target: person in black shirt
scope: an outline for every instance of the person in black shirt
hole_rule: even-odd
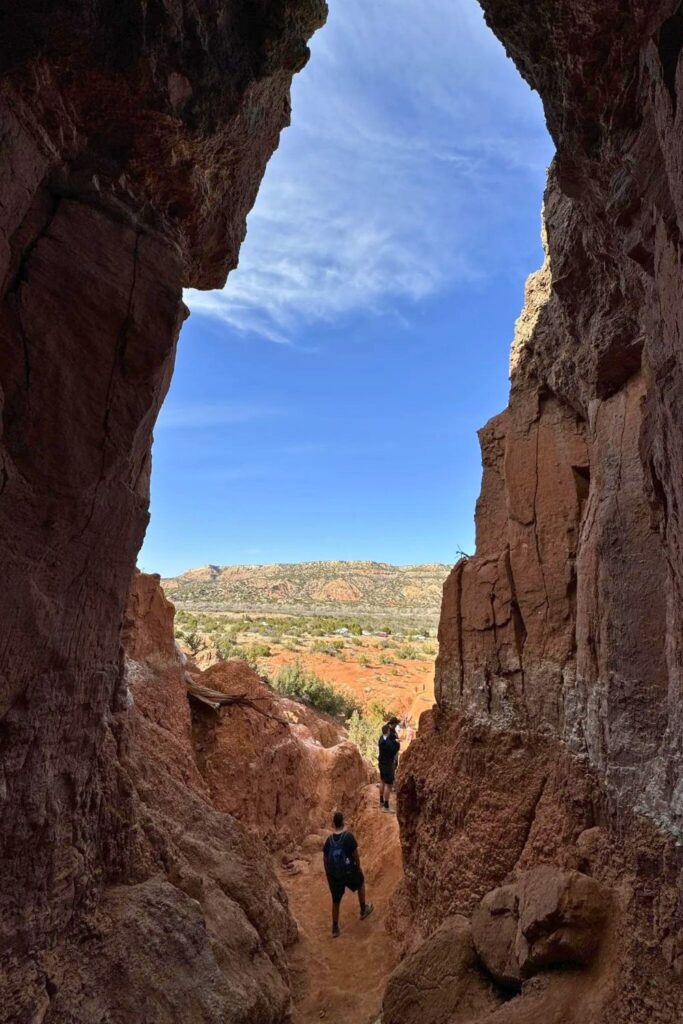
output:
[[[366,902],[365,880],[361,868],[357,841],[350,831],[345,830],[342,812],[335,812],[333,819],[333,832],[325,841],[323,853],[325,871],[332,898],[332,936],[336,937],[340,934],[339,921],[340,903],[346,888],[358,894],[361,920],[366,918],[373,912],[374,904]]]
[[[380,776],[380,808],[389,811],[389,799],[394,781],[400,747],[400,743],[397,736],[395,726],[398,720],[393,718],[382,727],[382,733],[378,742],[378,764]]]

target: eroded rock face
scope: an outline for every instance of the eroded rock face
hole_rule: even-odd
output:
[[[513,343],[509,408],[480,431],[485,476],[477,509],[477,553],[456,566],[444,589],[436,685],[438,705],[403,761],[400,799],[407,888],[420,927],[428,932],[448,913],[467,912],[492,888],[517,882],[520,871],[542,864],[582,871],[613,892],[608,954],[617,966],[609,987],[600,968],[587,970],[584,994],[573,1009],[564,1007],[554,982],[528,988],[490,1020],[569,1020],[674,1022],[683,1014],[680,957],[683,946],[683,724],[681,632],[683,559],[680,536],[683,371],[681,367],[681,139],[683,18],[673,2],[623,4],[585,0],[569,3],[481,0],[488,20],[529,82],[540,92],[557,151],[544,201],[545,264],[531,279]]]
[[[182,286],[219,286],[235,261],[265,164],[289,118],[289,83],[307,57],[306,40],[324,18],[324,0],[293,0],[150,4],[137,0],[109,4],[77,3],[4,5],[0,46],[0,190],[0,539],[3,574],[0,598],[0,790],[3,826],[0,841],[0,943],[3,953],[28,970],[30,959],[92,911],[105,886],[128,882],[134,877],[140,826],[133,789],[122,760],[130,718],[120,656],[120,631],[131,573],[147,521],[151,431],[171,375],[177,334],[184,317]]]
[[[236,817],[265,841],[271,850],[288,848],[301,842],[308,835],[328,826],[335,809],[351,816],[363,790],[377,775],[373,767],[362,757],[357,747],[349,742],[342,727],[333,719],[277,694],[242,661],[224,661],[195,676],[200,685],[224,694],[246,696],[253,706],[236,705],[223,708],[219,715],[198,704],[193,711],[193,742],[199,767],[215,807]]]
[[[267,850],[240,822],[214,808],[195,759],[184,667],[178,658],[173,640],[173,610],[159,587],[159,578],[137,574],[134,578],[125,618],[125,668],[122,682],[126,721],[115,730],[117,745],[109,754],[116,758],[131,810],[130,859],[127,877],[103,887],[102,895],[80,913],[77,925],[56,936],[48,949],[31,957],[15,958],[3,980],[2,1020],[16,1024],[32,1021],[87,1024],[144,1019],[155,1024],[174,1024],[179,1016],[219,1024],[277,1024],[287,1017],[291,994],[284,953],[298,935],[284,892],[276,880]]]
[[[231,662],[191,676],[173,640],[173,608],[159,587],[159,577],[135,572],[124,619],[123,703],[127,710],[126,728],[117,731],[119,767],[127,782],[135,827],[131,840],[131,864],[128,879],[105,887],[102,897],[82,914],[77,925],[40,956],[14,961],[12,976],[4,978],[1,1020],[101,1024],[102,1020],[137,1021],[141,1012],[150,1024],[174,1024],[180,1018],[218,1024],[275,1024],[288,1019],[291,992],[286,958],[298,932],[267,848],[297,850],[311,834],[329,824],[333,809],[356,810],[373,772],[333,720],[273,693],[245,663]],[[206,691],[240,698],[219,712],[195,701],[192,716],[188,699],[188,679]],[[373,787],[371,811],[364,807],[357,824],[360,837],[377,815]],[[373,878],[387,869],[386,850],[380,849],[382,864],[367,866]],[[323,840],[315,834],[316,856]],[[392,864],[394,881],[401,869]]]

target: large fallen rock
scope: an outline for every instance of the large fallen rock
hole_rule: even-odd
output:
[[[516,885],[506,885],[493,890],[485,896],[474,912],[472,919],[473,934],[478,954],[491,975],[500,984],[507,987],[516,988],[520,987],[522,976],[516,949],[519,921],[519,891]]]
[[[484,1017],[503,1000],[480,970],[472,939],[472,930],[468,919],[457,915],[445,920],[442,925],[413,952],[402,961],[389,978],[382,1006],[382,1024],[465,1024],[478,1017]]]
[[[524,874],[519,882],[519,924],[515,950],[522,977],[528,977],[542,968],[563,964],[589,964],[597,953],[609,908],[609,896],[595,879],[576,871],[564,872],[551,865],[542,865]]]
[[[608,898],[599,884],[589,876],[576,871],[564,872],[550,865],[542,865],[526,873],[514,884],[500,887],[487,894],[475,910],[472,919],[473,940],[478,954],[494,978],[503,985],[518,987],[522,980],[547,967],[571,964],[585,965],[591,962],[598,949],[608,910]]]

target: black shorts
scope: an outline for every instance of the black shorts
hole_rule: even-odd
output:
[[[380,777],[382,782],[389,785],[393,785],[395,776],[395,770],[393,764],[389,765],[381,765],[380,763],[379,768]]]
[[[354,892],[358,891],[364,883],[364,876],[362,871],[355,867],[344,879],[340,880],[328,878],[328,883],[332,897],[333,903],[339,903],[343,897],[345,889],[349,889]]]

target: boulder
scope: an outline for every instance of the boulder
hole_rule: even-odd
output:
[[[459,914],[449,918],[411,954],[400,963],[389,979],[383,1002],[382,1024],[463,1024],[491,1012],[502,1000],[478,968],[476,955],[472,941],[472,929],[467,919]]]
[[[493,977],[501,984],[507,987],[518,988],[521,982],[521,974],[516,953],[516,946],[519,923],[518,909],[519,901],[519,891],[517,885],[507,885],[493,890],[486,895],[474,912],[472,919],[473,935],[478,954]]]
[[[516,941],[516,956],[522,976],[527,977],[544,967],[564,963],[588,964],[597,952],[608,909],[608,899],[602,887],[591,877],[576,871],[562,872],[547,864],[525,874],[520,884],[519,919]]]
[[[596,954],[609,908],[608,898],[604,890],[593,878],[576,871],[563,871],[552,865],[542,865],[524,874],[515,884],[499,887],[486,895],[474,912],[472,922],[474,944],[481,959],[493,977],[502,985],[515,988],[521,985],[522,980],[547,967],[563,964],[587,965]]]

